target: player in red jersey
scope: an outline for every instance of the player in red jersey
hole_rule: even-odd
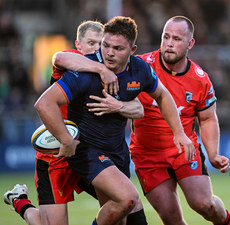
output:
[[[218,154],[219,146],[219,138],[220,134],[218,121],[216,113],[216,99],[214,90],[207,74],[194,62],[187,57],[188,51],[191,50],[195,42],[193,36],[194,28],[192,23],[188,18],[181,16],[176,16],[168,20],[165,25],[163,30],[160,50],[141,55],[140,57],[150,64],[155,71],[161,81],[172,95],[176,103],[183,127],[186,134],[193,142],[196,149],[196,154],[193,160],[189,161],[185,160],[184,153],[179,154],[173,142],[173,134],[170,128],[162,116],[156,103],[149,96],[144,93],[139,94],[139,99],[143,105],[145,113],[145,117],[134,121],[133,128],[131,135],[130,152],[135,165],[135,169],[146,197],[153,207],[158,213],[164,224],[171,225],[183,225],[187,224],[183,218],[177,191],[177,183],[179,184],[190,207],[206,219],[214,224],[225,225],[230,224],[229,214],[224,205],[221,199],[212,194],[211,182],[204,161],[204,157],[200,145],[197,140],[197,135],[194,126],[196,118],[198,120],[200,135],[209,159],[212,166],[224,173],[229,170],[229,159]]]

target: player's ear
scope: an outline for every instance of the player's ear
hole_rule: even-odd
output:
[[[76,49],[80,51],[81,53],[81,48],[80,44],[78,40],[75,40],[75,45]]]
[[[137,45],[133,45],[131,49],[131,54],[134,54],[137,49]]]
[[[195,43],[195,39],[193,37],[189,42],[188,49],[191,50]]]

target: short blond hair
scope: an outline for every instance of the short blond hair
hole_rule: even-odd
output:
[[[103,24],[101,22],[97,21],[87,20],[88,21],[83,21],[78,27],[76,36],[76,40],[80,41],[83,37],[84,38],[86,31],[89,29],[96,32],[101,33],[103,32]]]

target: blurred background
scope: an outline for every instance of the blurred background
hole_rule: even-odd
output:
[[[196,43],[189,56],[202,67],[208,73],[216,91],[217,101],[217,109],[221,130],[221,138],[220,153],[230,157],[230,78],[229,74],[230,68],[230,0],[224,0],[176,0],[172,1],[168,0],[57,0],[0,0],[0,159],[0,172],[33,171],[35,153],[30,143],[31,134],[41,123],[34,109],[33,105],[42,92],[48,87],[51,70],[51,57],[55,52],[66,49],[73,48],[75,39],[77,26],[84,20],[96,19],[104,23],[114,16],[120,15],[129,16],[136,20],[139,30],[139,34],[137,42],[138,48],[137,53],[149,52],[159,48],[162,29],[167,19],[176,15],[185,15],[194,22]],[[130,131],[127,127],[127,142]],[[211,171],[215,171],[209,166]]]

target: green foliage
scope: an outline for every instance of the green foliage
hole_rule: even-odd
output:
[[[75,195],[75,201],[70,203],[68,207],[69,213],[69,225],[90,225],[95,217],[99,207],[98,202],[91,197],[84,193],[79,195]],[[27,184],[29,191],[29,198],[36,207],[38,206],[36,196],[36,191],[34,185],[33,174],[27,173],[21,174],[17,174],[13,173],[11,174],[0,174],[0,195],[2,196],[8,189],[12,189],[15,184]],[[223,200],[225,204],[226,208],[230,209],[230,203],[229,180],[229,174],[221,174],[212,174],[211,177],[213,185],[213,192]],[[22,225],[26,225],[25,221],[16,213],[10,210],[11,206],[6,205],[1,199],[0,204],[0,225],[15,225],[13,224]],[[192,225],[203,224],[201,225],[212,224],[207,222],[199,215],[191,210],[187,204],[182,194],[180,188],[179,190],[184,217],[188,224]],[[162,224],[158,216],[144,197],[137,179],[134,175],[132,179],[138,189],[140,195],[143,202],[145,211],[149,225],[158,225]]]

